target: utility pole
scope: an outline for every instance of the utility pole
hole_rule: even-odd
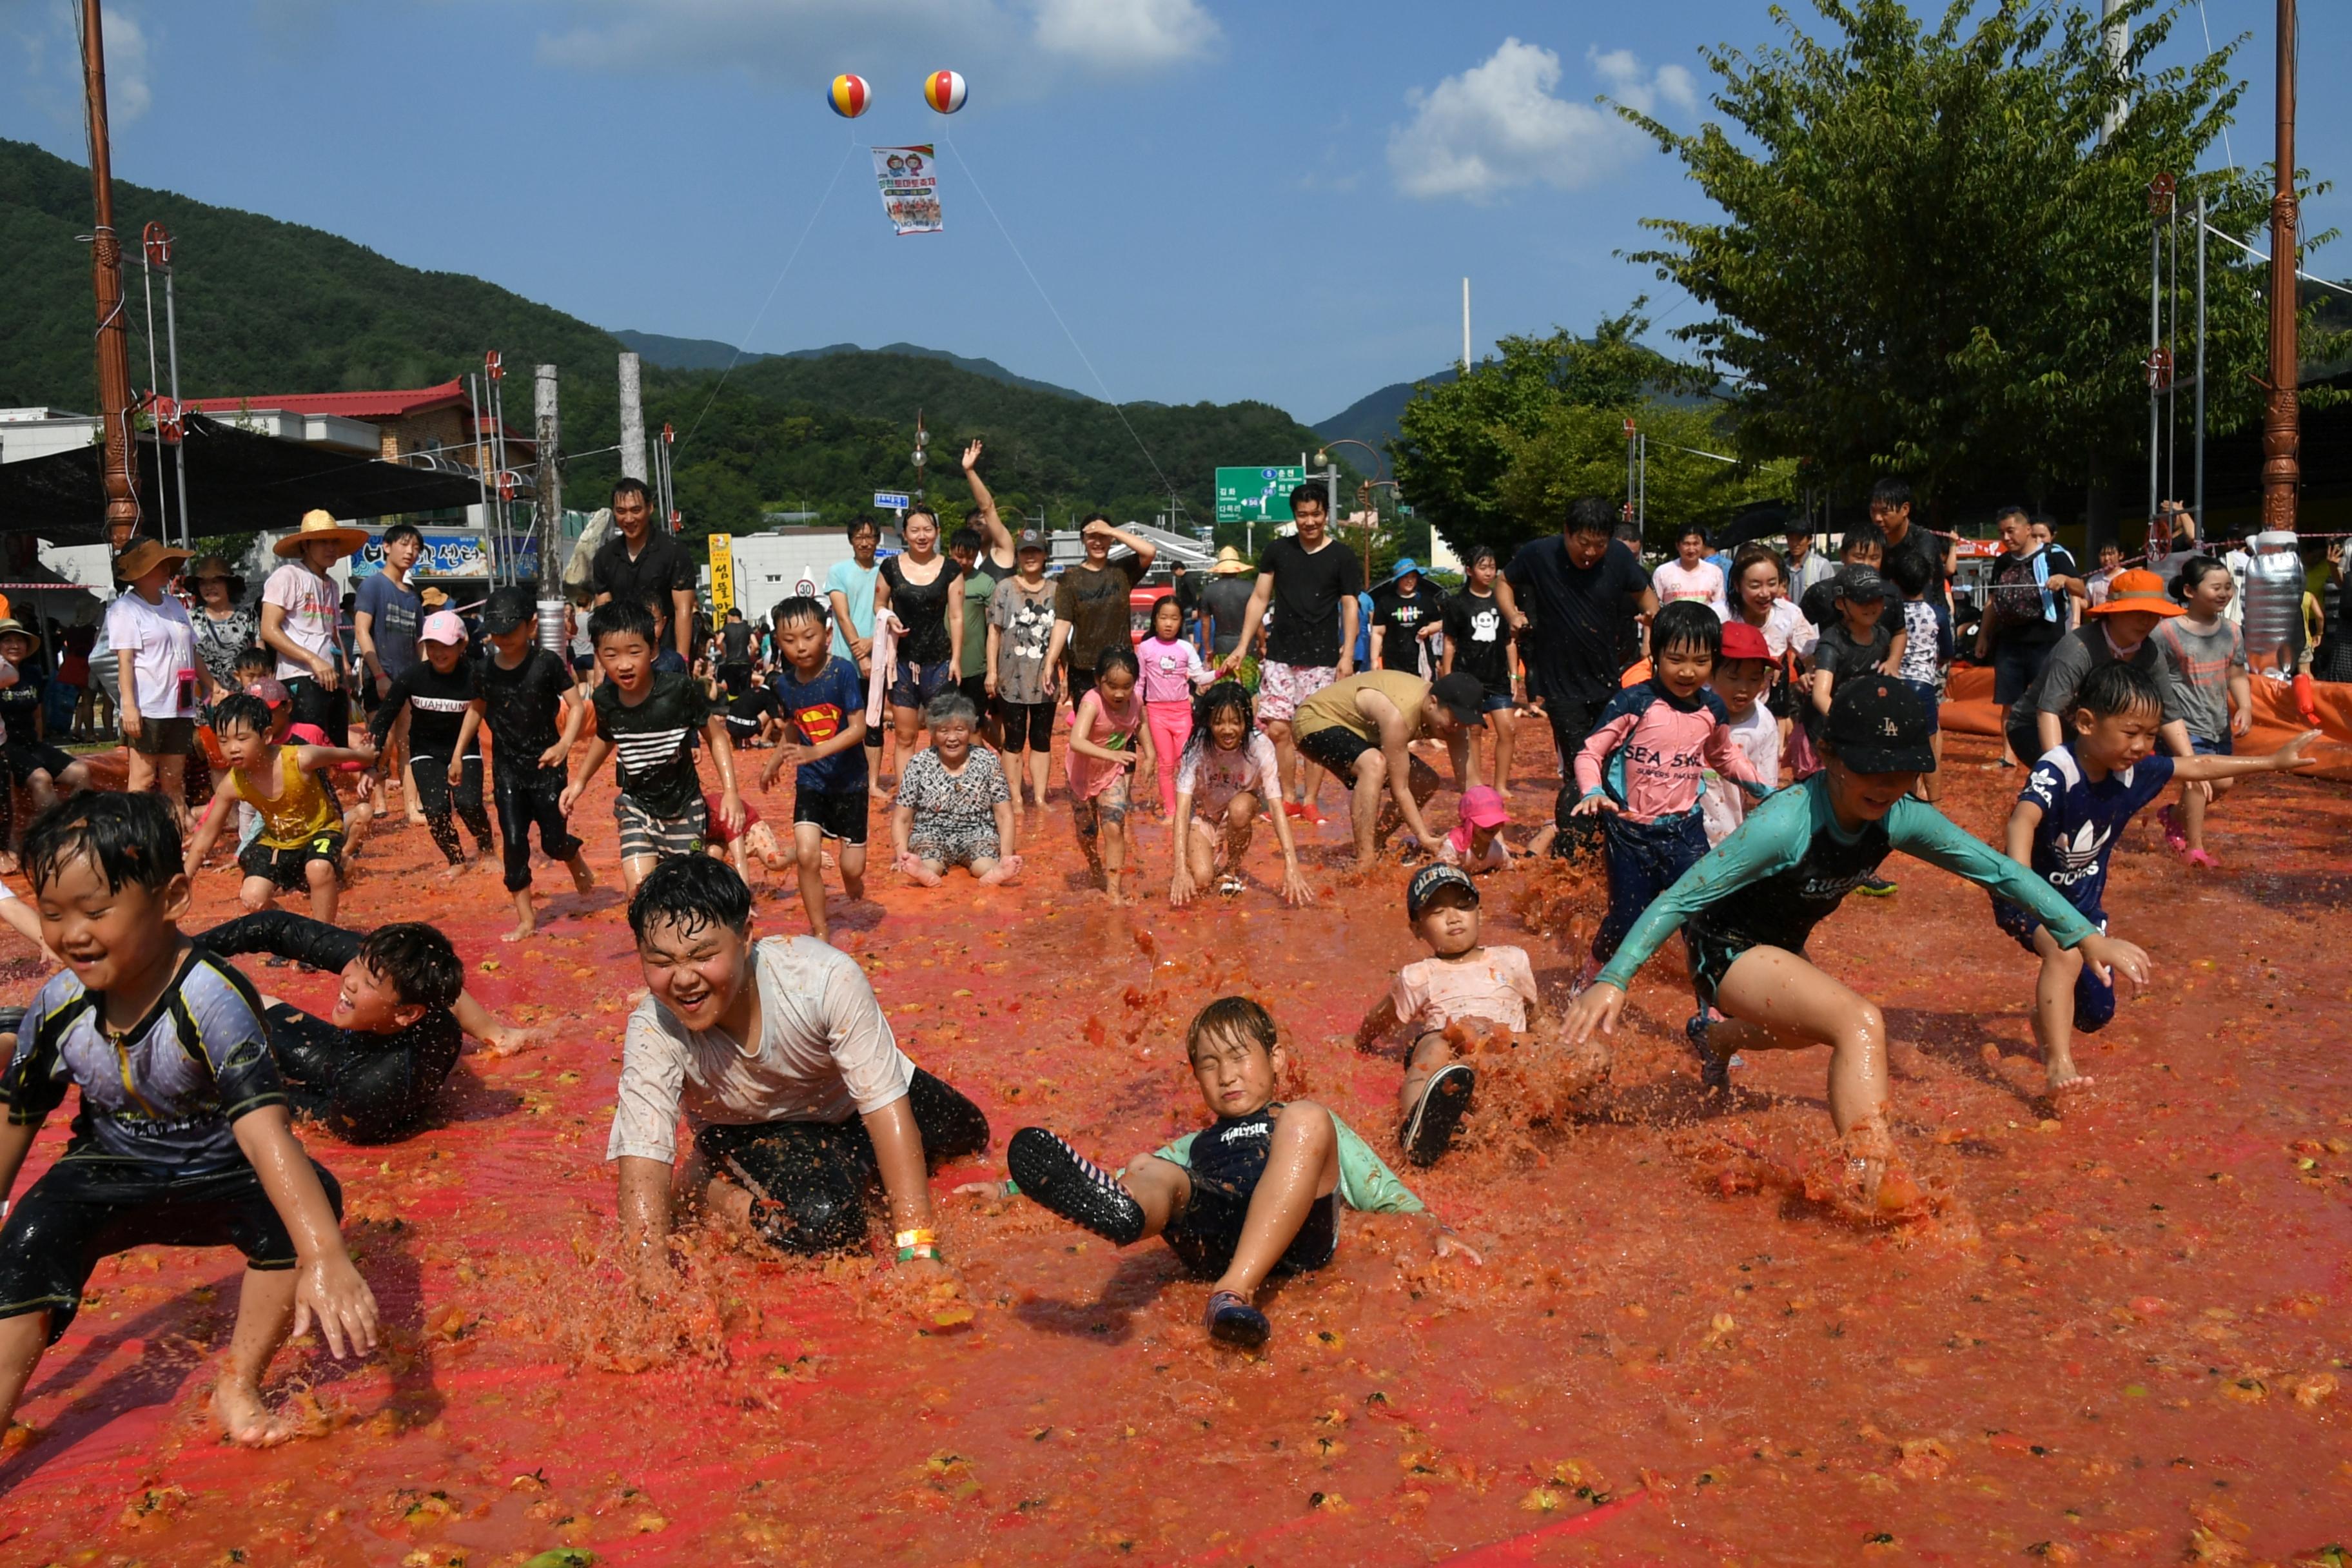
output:
[[[624,476],[644,482],[649,479],[642,399],[640,355],[633,352],[623,352],[619,356],[620,467]]]
[[[2196,328],[2197,337],[2196,382],[2194,398],[2193,514],[2202,529],[2205,525],[2205,456],[2207,356],[2206,352],[2206,236],[2207,208],[2206,196],[2200,192],[2196,200]]]
[[[558,368],[551,364],[539,364],[535,369],[534,430],[536,455],[536,500],[539,574],[542,602],[551,596],[549,587],[561,579],[555,564],[562,517],[561,468],[559,458]]]
[[[2277,0],[2275,188],[2271,208],[2269,379],[2263,424],[2262,480],[2262,527],[2266,531],[2292,531],[2296,523],[2299,480],[2299,437],[2297,310],[2298,302],[2298,205],[2294,187],[2295,60],[2297,42],[2296,0]]]
[[[2121,85],[2125,77],[2129,46],[2129,22],[2119,15],[2125,7],[2126,0],[2104,0],[2102,15],[2104,39],[2111,73],[2117,82],[2116,94],[2103,118],[2100,139],[2103,143],[2113,137],[2124,125],[2126,116]]]
[[[92,241],[96,366],[104,449],[105,518],[110,547],[119,553],[129,542],[140,520],[132,453],[131,399],[118,239],[115,232],[100,0],[83,0],[78,10],[85,82],[86,130],[95,203]]]
[[[1463,279],[1462,301],[1462,373],[1465,377],[1471,373],[1472,351],[1470,279],[1466,276]]]

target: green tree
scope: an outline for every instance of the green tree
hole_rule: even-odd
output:
[[[1567,409],[1600,410],[1620,427],[1618,471],[1595,489],[1622,499],[1623,493],[1622,419],[1647,406],[1654,395],[1704,392],[1708,378],[1635,341],[1650,326],[1639,300],[1625,313],[1601,321],[1589,340],[1558,330],[1545,337],[1514,336],[1499,341],[1500,358],[1485,361],[1466,374],[1444,384],[1420,384],[1400,417],[1399,435],[1388,447],[1402,499],[1457,551],[1483,542],[1503,550],[1559,521],[1559,512],[1520,511],[1503,491],[1520,441],[1535,436],[1555,414]]]
[[[1685,522],[1717,523],[1758,502],[1793,499],[1794,464],[1782,460],[1760,465],[1726,460],[1727,434],[1717,410],[1652,403],[1633,414],[1647,442],[1645,506],[1653,543],[1667,542],[1663,535]],[[1559,525],[1570,502],[1583,495],[1619,495],[1625,488],[1624,412],[1584,405],[1561,405],[1547,412],[1530,432],[1506,434],[1501,442],[1509,460],[1498,484],[1497,493],[1525,533]]]
[[[1898,0],[1816,0],[1828,37],[1809,36],[1776,6],[1784,42],[1750,56],[1727,47],[1702,52],[1717,80],[1713,104],[1728,120],[1684,135],[1630,108],[1619,110],[1677,157],[1723,215],[1717,221],[1647,220],[1670,243],[1638,255],[1714,313],[1675,331],[1739,390],[1739,444],[1750,456],[1806,458],[1831,486],[1853,494],[1883,472],[1906,474],[1928,494],[2073,478],[2137,450],[2146,430],[2151,181],[2173,173],[2184,205],[2201,193],[2220,230],[2251,235],[2265,218],[2267,179],[2258,171],[2195,171],[2229,122],[2243,87],[2229,74],[2235,41],[2189,67],[2153,68],[2181,7],[2130,0],[2131,48],[2120,73],[2106,57],[2096,5],[1955,0],[1931,26]],[[2227,430],[2255,412],[2265,330],[2259,271],[2221,246],[2208,271],[2211,427]]]

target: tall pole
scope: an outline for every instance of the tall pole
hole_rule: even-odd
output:
[[[644,482],[649,479],[642,400],[640,355],[626,351],[618,356],[620,443],[620,460],[622,475]]]
[[[2103,143],[2113,137],[2124,125],[2126,114],[2121,84],[2126,74],[2129,42],[2128,20],[2120,16],[2126,0],[2103,0],[2103,38],[2111,73],[2117,82],[2116,94],[2103,118],[2100,139]]]
[[[535,423],[539,580],[542,597],[546,597],[556,553],[561,523],[561,470],[559,462],[558,372],[554,364],[541,364],[536,367],[534,410]]]
[[[1470,279],[1466,275],[1463,279],[1462,297],[1462,372],[1465,376],[1470,374],[1472,362],[1472,338],[1471,317]]]
[[[2161,333],[2161,268],[2162,213],[2158,204],[2167,198],[2161,175],[2151,188],[2151,238],[2150,347],[2147,363],[2147,381],[2149,388],[2147,467],[2148,501],[2147,514],[2149,530],[2151,559],[2158,552],[2154,532],[2159,515],[2160,496]],[[2168,538],[2162,549],[2170,549]]]
[[[2206,197],[2200,192],[2196,208],[2196,327],[2197,338],[2194,409],[2193,510],[2201,529],[2205,524],[2205,488],[2206,329]]]
[[[132,452],[131,402],[119,247],[114,224],[100,8],[99,0],[82,0],[79,14],[86,100],[86,127],[95,205],[92,243],[96,365],[104,450],[105,521],[111,548],[119,552],[128,543],[140,520]]]
[[[2298,298],[2298,205],[2294,187],[2295,64],[2297,43],[2296,0],[2277,0],[2275,188],[2271,208],[2269,375],[2263,429],[2262,526],[2268,531],[2291,531],[2295,527],[2299,482],[2299,437],[2297,313]]]

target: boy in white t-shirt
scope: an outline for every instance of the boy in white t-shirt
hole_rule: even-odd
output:
[[[1458,1059],[1445,1032],[1449,1025],[1471,1019],[1520,1035],[1548,1020],[1528,955],[1518,946],[1481,946],[1480,894],[1468,874],[1450,864],[1425,866],[1409,883],[1406,897],[1407,918],[1433,956],[1403,966],[1388,994],[1365,1016],[1355,1037],[1358,1049],[1370,1051],[1402,1023],[1412,1041],[1400,1093],[1400,1143],[1408,1160],[1422,1166],[1433,1163],[1444,1153],[1471,1102],[1475,1070]]]
[[[1660,564],[1654,574],[1653,584],[1660,607],[1685,598],[1705,601],[1721,617],[1729,618],[1729,608],[1725,574],[1721,568],[1705,558],[1709,546],[1705,530],[1695,523],[1683,527],[1676,540],[1677,560]]]
[[[1768,787],[1777,787],[1780,776],[1781,725],[1761,700],[1773,682],[1775,665],[1761,629],[1738,618],[1724,626],[1721,648],[1709,684],[1727,710],[1729,737]],[[1710,846],[1719,844],[1744,821],[1749,805],[1743,790],[1724,784],[1709,773],[1700,801],[1704,826]]]

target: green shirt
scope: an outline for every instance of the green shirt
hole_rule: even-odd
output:
[[[987,673],[988,614],[996,586],[1007,574],[1001,573],[983,552],[963,574],[963,626],[959,676],[965,679]]]
[[[1335,1113],[1331,1118],[1337,1139],[1339,1176],[1338,1191],[1343,1204],[1363,1213],[1422,1213],[1426,1206]],[[1187,1134],[1154,1152],[1158,1158],[1191,1169],[1190,1151],[1198,1132]]]

